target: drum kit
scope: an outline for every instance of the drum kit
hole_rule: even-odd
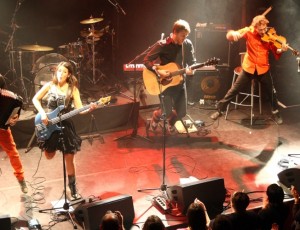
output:
[[[54,48],[48,46],[44,46],[36,44],[32,45],[24,45],[18,46],[18,51],[10,51],[10,58],[14,64],[14,55],[17,54],[18,66],[23,95],[25,100],[25,103],[29,101],[29,96],[27,91],[28,87],[25,86],[24,80],[29,80],[23,76],[23,63],[22,56],[29,53],[31,57],[30,63],[31,67],[30,73],[34,75],[34,91],[37,92],[46,82],[51,81],[57,65],[59,62],[66,61],[71,62],[74,68],[74,72],[78,80],[80,88],[80,81],[81,63],[84,59],[86,62],[85,66],[89,66],[92,67],[86,71],[93,72],[91,77],[87,74],[84,80],[88,80],[92,85],[107,77],[95,66],[100,63],[96,58],[96,53],[95,48],[96,44],[105,33],[108,32],[109,26],[99,30],[95,30],[95,24],[104,20],[101,18],[97,18],[89,17],[91,18],[80,21],[81,24],[86,25],[90,25],[90,27],[79,32],[82,38],[83,37],[85,41],[78,41],[65,44],[58,47],[58,53],[50,53],[44,54],[44,52],[54,51]],[[13,71],[15,66],[10,66]],[[40,57],[36,60],[37,55]]]

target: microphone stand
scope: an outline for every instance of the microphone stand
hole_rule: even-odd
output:
[[[39,210],[39,213],[44,213],[47,211],[63,209],[62,208],[66,211],[63,213],[66,213],[70,220],[73,226],[73,229],[77,229],[77,226],[74,221],[71,215],[69,210],[71,205],[72,206],[75,205],[79,203],[81,203],[85,200],[81,200],[70,205],[70,203],[68,203],[66,191],[66,184],[67,180],[65,158],[66,146],[65,148],[64,135],[62,121],[61,116],[61,112],[60,110],[58,114],[59,120],[60,130],[59,139],[59,143],[63,144],[62,145],[63,151],[62,150],[63,162],[63,168],[64,186],[64,203],[62,207],[55,207],[48,209]]]
[[[136,66],[137,64],[137,60],[142,56],[146,54],[154,45],[151,46],[144,51],[136,56],[133,60],[132,60],[127,64],[134,64],[134,75],[135,73],[133,84],[133,102],[134,102],[130,112],[129,117],[133,114],[134,108],[137,101],[136,90],[137,79],[138,79]],[[113,140],[118,140],[126,138],[132,138],[139,137],[148,141],[153,142],[149,138],[141,136],[137,134],[138,124],[138,118],[136,118],[135,120],[134,118],[133,129],[133,130],[131,134],[116,138],[116,139]],[[139,112],[138,113],[139,115]],[[129,122],[129,119],[128,120]]]
[[[160,79],[160,75],[156,69],[154,67],[154,71],[156,75],[157,81],[159,85],[160,94],[159,95],[161,105],[162,115],[161,120],[162,118],[163,124],[163,140],[162,144],[163,166],[162,173],[163,171],[162,179],[162,183],[160,187],[158,188],[148,188],[138,189],[137,191],[139,192],[153,190],[160,190],[163,194],[154,198],[156,202],[162,209],[167,210],[168,208],[167,206],[168,202],[166,201],[170,200],[168,196],[167,191],[168,186],[165,182],[166,170],[166,126],[167,120],[165,107],[164,100],[164,96],[162,92],[162,86],[159,80]],[[162,197],[163,199],[160,198]]]
[[[128,64],[134,64],[134,72],[136,76],[134,76],[134,87],[133,92],[134,90],[134,96],[133,98],[134,104],[132,107],[129,117],[132,115],[134,108],[135,103],[136,105],[136,79],[138,78],[137,73],[136,67],[137,61],[139,58],[147,54],[149,50],[151,50],[154,46],[156,43],[156,42],[150,46],[145,50],[141,53],[137,55],[134,59],[129,62]],[[142,138],[148,141],[152,142],[153,141],[146,137],[144,137],[137,135],[137,121],[139,119],[134,119],[136,121],[135,123],[134,121],[133,130],[132,134],[131,134],[116,138],[115,140],[117,140],[127,138],[134,138],[137,136]],[[165,34],[162,34],[162,36],[161,40],[163,39],[163,35]]]

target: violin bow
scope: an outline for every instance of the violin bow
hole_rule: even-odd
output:
[[[269,7],[269,8],[264,11],[262,15],[264,16],[268,14],[272,9],[272,6]]]

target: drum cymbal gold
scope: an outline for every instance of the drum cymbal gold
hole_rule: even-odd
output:
[[[93,24],[98,22],[103,21],[103,18],[91,18],[87,19],[80,21],[81,24]]]
[[[23,50],[32,51],[50,51],[54,49],[51,47],[46,46],[34,45],[24,45],[17,47]]]
[[[81,30],[80,32],[81,36],[85,38],[91,37],[95,36],[93,37],[100,38],[103,34],[103,32],[98,30],[91,31],[89,30]]]

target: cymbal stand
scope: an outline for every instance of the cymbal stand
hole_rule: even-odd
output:
[[[25,79],[29,81],[29,79],[27,79],[24,77],[23,76],[22,60],[22,51],[19,51],[19,59],[18,57],[19,61],[20,70],[20,74],[21,92],[23,93],[24,99],[25,104],[28,104],[29,100],[27,90],[25,85],[24,80]]]
[[[17,11],[19,10],[22,2],[22,0],[18,0],[14,11],[13,16],[11,20],[11,25],[12,31],[6,46],[5,48],[5,52],[8,52],[9,50],[10,69],[5,75],[9,72],[11,71],[13,75],[13,81],[8,85],[13,85],[17,79],[17,77],[14,60],[15,60],[14,55],[14,45],[13,43],[14,39],[14,35],[18,27],[15,20]]]
[[[95,28],[93,24],[91,24],[92,41],[92,80],[88,79],[90,80],[92,84],[96,84],[99,80],[100,79],[96,79],[96,75],[95,62],[95,35],[94,37]]]

